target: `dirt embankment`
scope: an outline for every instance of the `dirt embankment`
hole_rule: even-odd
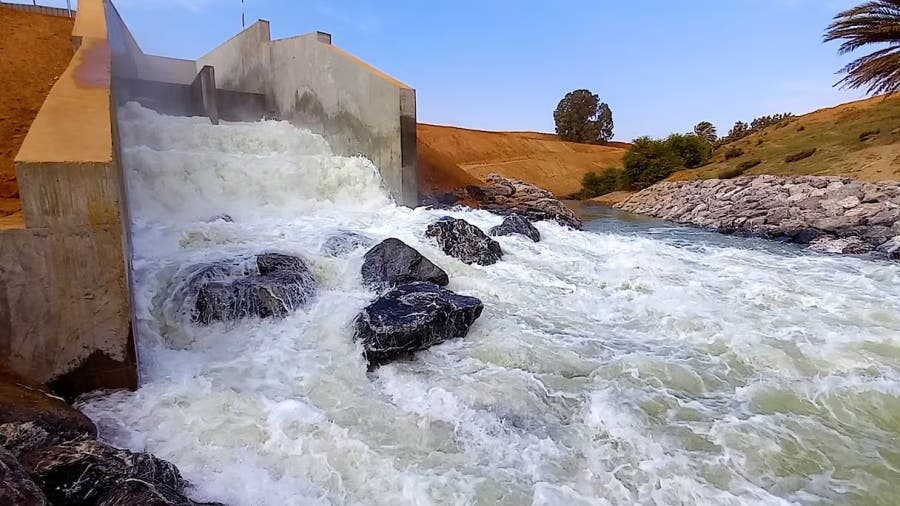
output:
[[[33,120],[54,83],[66,68],[74,53],[71,38],[73,19],[19,11],[0,6],[0,83],[0,165],[0,217],[19,212],[18,191],[15,178],[14,159]]]
[[[420,178],[420,191],[424,194],[452,191],[470,184],[482,184],[490,173],[496,173],[506,177],[520,179],[546,189],[558,196],[565,196],[580,190],[582,177],[586,172],[601,170],[608,167],[621,167],[623,157],[629,144],[615,142],[604,145],[581,144],[561,141],[556,135],[531,132],[492,132],[426,124],[419,124],[417,129]]]

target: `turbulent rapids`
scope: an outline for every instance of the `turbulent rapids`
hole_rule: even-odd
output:
[[[618,216],[587,220],[584,233],[539,221],[540,244],[518,235],[500,237],[504,258],[492,266],[467,265],[444,254],[424,230],[448,213],[486,230],[502,220],[486,211],[406,209],[391,202],[374,166],[364,158],[335,156],[321,137],[283,122],[211,125],[204,118],[169,118],[131,104],[122,110],[120,124],[129,197],[142,384],[138,392],[109,394],[84,400],[81,407],[98,423],[103,438],[132,450],[146,450],[175,463],[195,486],[193,497],[237,505],[348,504],[896,504],[900,486],[900,266],[895,263],[809,254],[791,246],[733,238]],[[399,237],[449,273],[451,290],[483,300],[484,311],[467,336],[369,372],[353,333],[353,318],[376,295],[360,282],[364,247],[341,259],[322,254],[322,243],[339,229],[360,232],[377,239]],[[262,252],[296,254],[307,260],[320,285],[312,300],[283,319],[256,319],[197,325],[183,309],[183,289],[192,265],[249,257]]]

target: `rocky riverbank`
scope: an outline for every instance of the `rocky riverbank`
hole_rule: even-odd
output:
[[[849,178],[809,176],[785,177],[762,175],[723,180],[717,179],[659,183],[635,194],[614,207],[630,212],[652,216],[680,223],[710,228],[724,233],[787,239],[822,251],[850,254],[873,253],[894,259],[900,259],[900,183],[891,182],[869,183]]]
[[[174,465],[147,453],[136,453],[111,446],[97,440],[97,428],[87,416],[52,394],[42,385],[34,383],[0,367],[0,504],[31,506],[82,504],[107,506],[141,504],[185,506],[215,505],[219,503],[197,503],[187,497],[190,486]]]

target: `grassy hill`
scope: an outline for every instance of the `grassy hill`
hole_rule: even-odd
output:
[[[560,197],[580,190],[582,175],[587,172],[620,165],[629,144],[615,142],[604,145],[579,144],[561,141],[556,135],[532,132],[494,132],[425,124],[419,124],[417,129],[420,178],[420,191],[424,194],[455,190],[468,184],[477,184],[491,173],[522,179],[547,189]]]
[[[757,165],[743,171],[742,174],[807,175],[805,174],[848,176],[871,182],[900,179],[900,94],[891,98],[875,97],[819,110],[769,127],[738,141],[720,147],[714,154],[713,163],[693,170],[684,170],[671,175],[669,180],[702,179],[731,176],[741,173],[739,165],[759,161]],[[740,148],[744,154],[726,161],[725,152],[735,147]],[[811,156],[792,162],[787,161],[791,156],[815,148]]]

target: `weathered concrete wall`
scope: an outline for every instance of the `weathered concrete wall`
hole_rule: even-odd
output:
[[[134,388],[138,381],[131,325],[130,295],[128,290],[123,210],[123,182],[114,147],[110,82],[111,55],[103,0],[81,0],[72,40],[78,48],[68,67],[55,84],[30,129],[15,160],[26,229],[0,231],[0,360],[12,369],[37,381],[55,383],[63,393],[74,394],[98,388]]]
[[[379,168],[386,185],[399,202],[412,206],[417,205],[415,90],[331,44],[331,36],[321,32],[271,41],[268,21],[259,21],[197,61],[198,66],[209,65],[215,67],[219,88],[265,94],[267,107],[271,114],[324,135],[337,153],[350,155],[360,153],[371,159]]]

